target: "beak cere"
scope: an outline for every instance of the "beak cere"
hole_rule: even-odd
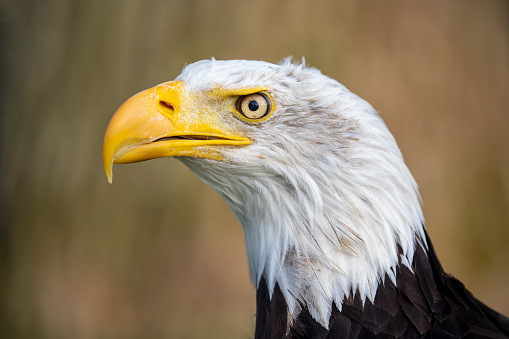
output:
[[[193,106],[185,92],[184,83],[180,81],[171,81],[141,92],[128,99],[115,113],[106,130],[103,147],[103,161],[108,181],[112,183],[112,170],[113,164],[131,163],[163,157],[180,156],[188,156],[199,157],[217,160],[223,160],[220,151],[213,146],[240,145],[247,145],[252,142],[244,137],[235,135],[223,129],[211,124],[210,116],[205,111],[197,115],[191,113],[200,107]]]

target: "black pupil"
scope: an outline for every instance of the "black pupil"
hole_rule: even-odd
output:
[[[257,101],[253,100],[249,102],[248,106],[251,111],[255,111],[258,110],[259,106],[259,103]]]

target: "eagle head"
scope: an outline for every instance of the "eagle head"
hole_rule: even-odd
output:
[[[380,117],[370,105],[336,81],[313,69],[286,59],[278,65],[265,62],[240,60],[220,61],[212,59],[189,64],[174,81],[163,83],[135,95],[120,107],[108,126],[104,142],[103,154],[106,173],[111,183],[113,164],[134,162],[163,157],[176,157],[222,196],[238,218],[244,231],[251,277],[256,287],[264,280],[271,295],[278,284],[286,300],[290,321],[296,318],[303,307],[307,308],[314,319],[326,327],[334,303],[340,311],[345,297],[358,293],[362,300],[373,300],[378,285],[386,276],[394,282],[396,265],[411,263],[416,246],[426,246],[420,200],[416,184],[404,162],[396,142]]]

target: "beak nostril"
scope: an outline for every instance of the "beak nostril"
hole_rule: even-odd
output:
[[[175,109],[174,109],[173,105],[165,101],[161,100],[159,100],[158,103],[158,107],[165,112],[169,112],[174,113]]]

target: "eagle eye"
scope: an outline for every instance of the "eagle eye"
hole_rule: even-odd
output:
[[[249,119],[260,119],[266,116],[270,112],[271,106],[271,102],[269,98],[264,93],[260,93],[253,94],[242,96],[237,100],[236,108],[243,116]]]

